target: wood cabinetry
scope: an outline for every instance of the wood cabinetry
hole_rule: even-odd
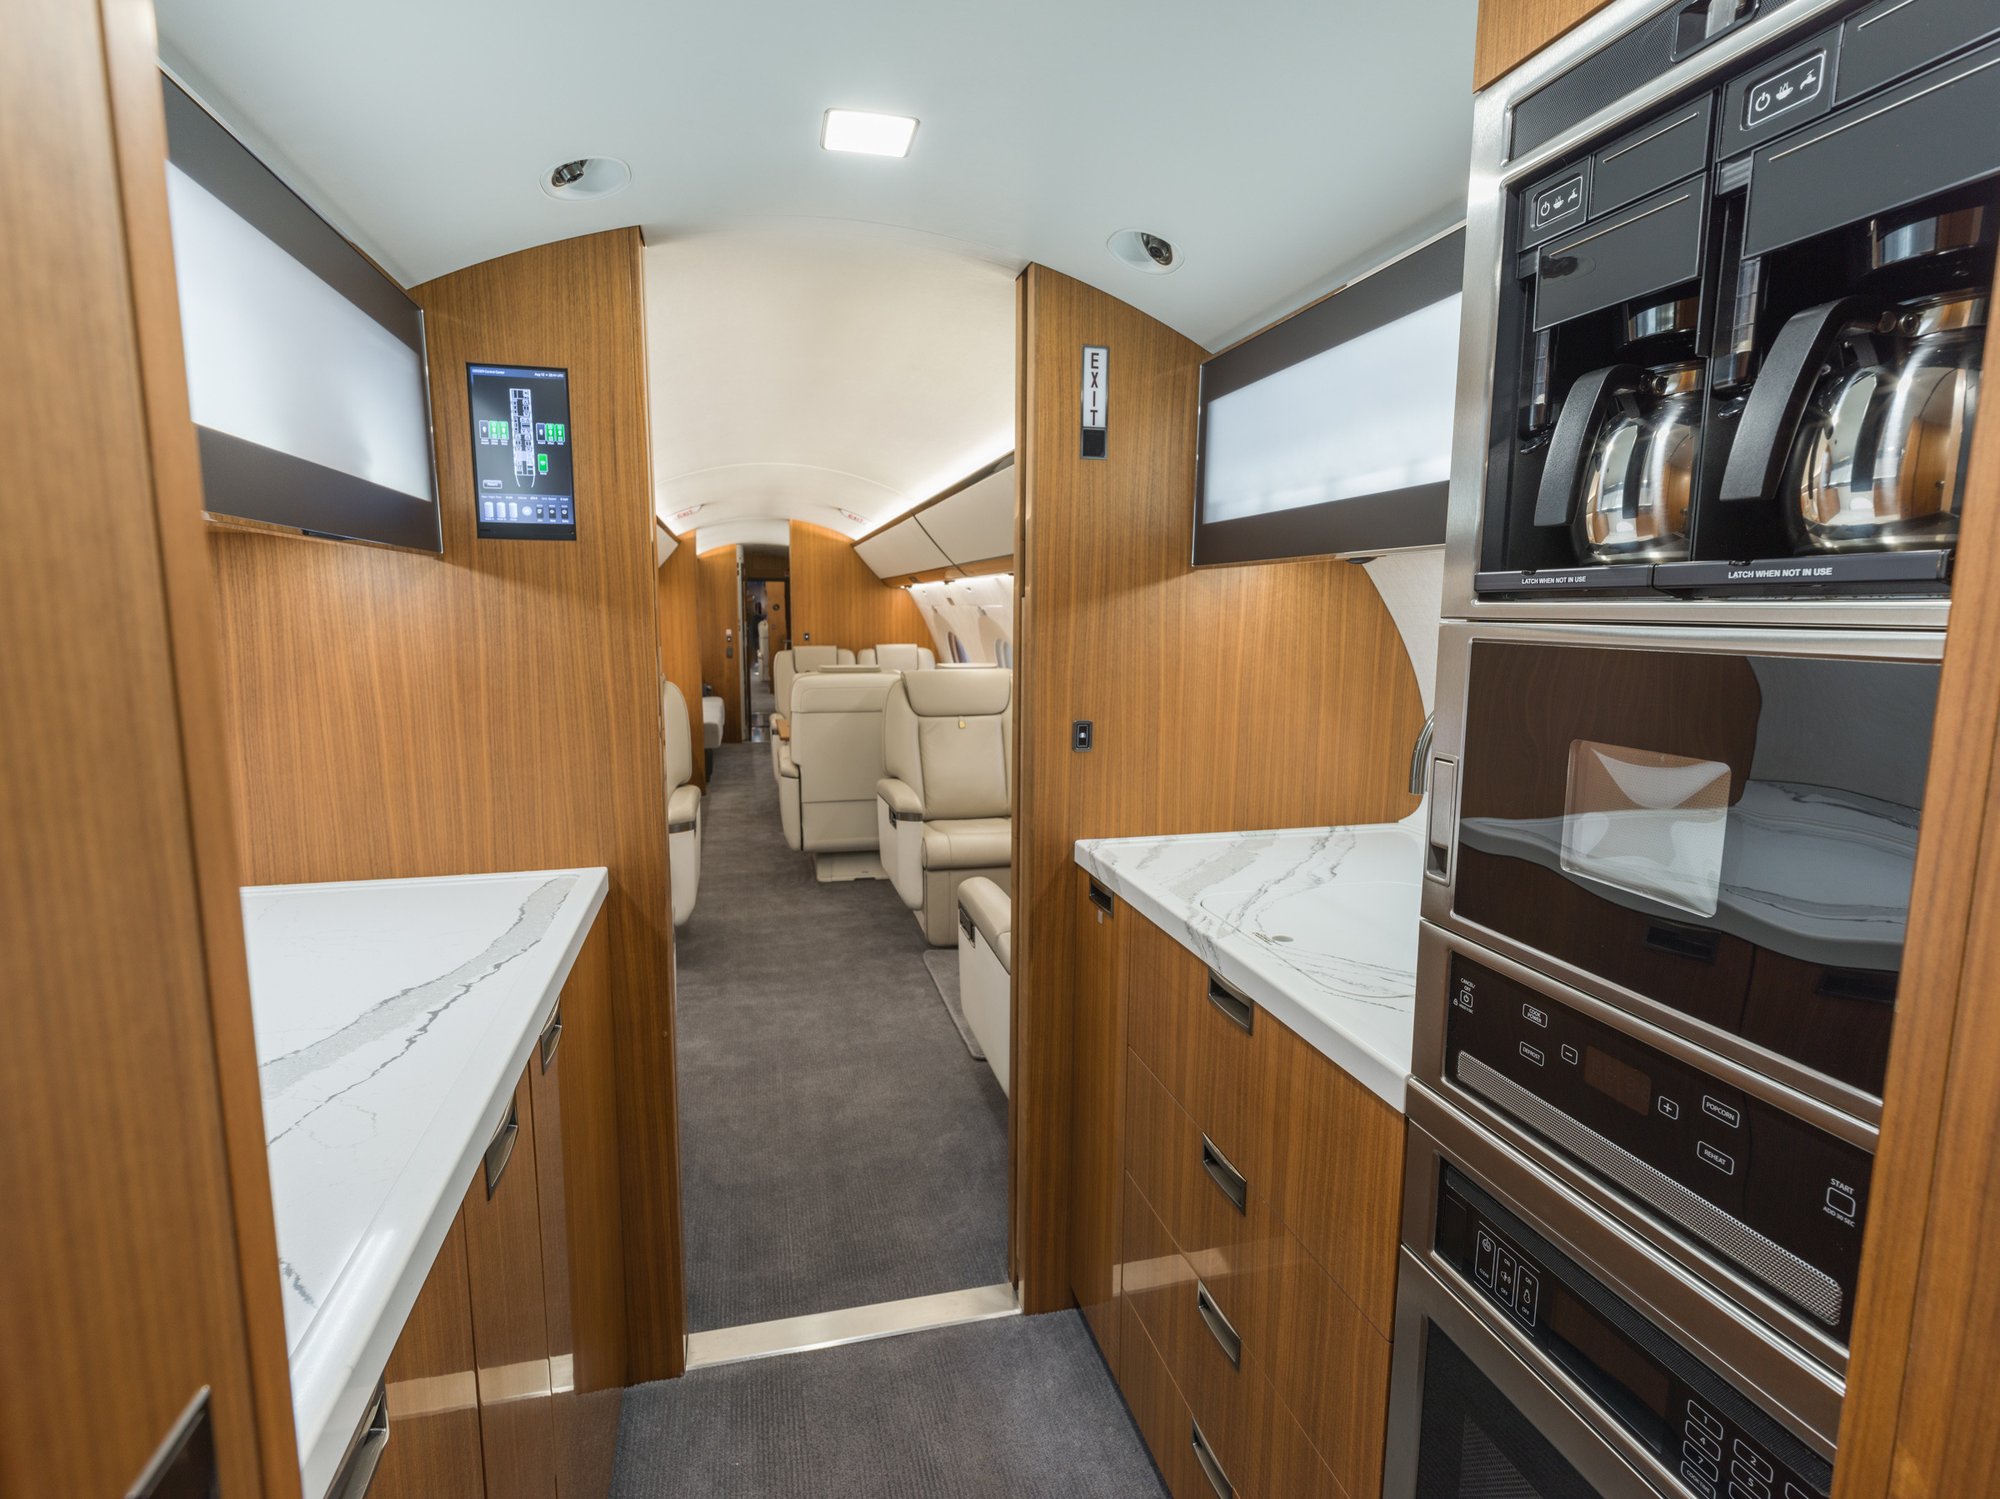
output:
[[[1483,0],[1479,7],[1475,48],[1474,90],[1485,88],[1602,7],[1608,0]]]
[[[1380,1491],[1403,1143],[1400,1117],[1270,1015],[1217,980],[1200,960],[1124,904],[1096,905],[1087,876],[1080,880],[1074,997],[1072,1276],[1074,1291],[1176,1499],[1210,1494],[1209,1466],[1240,1496],[1371,1498]]]
[[[388,1364],[385,1380],[391,1439],[384,1448],[369,1499],[481,1499],[484,1494],[480,1421],[470,1293],[467,1276],[463,1216],[453,1223]]]

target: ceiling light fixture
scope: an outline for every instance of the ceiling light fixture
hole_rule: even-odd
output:
[[[541,188],[548,196],[567,201],[580,201],[610,196],[628,186],[632,176],[629,165],[616,157],[581,157],[553,165],[541,175]]]
[[[900,158],[908,156],[918,123],[916,118],[834,108],[825,111],[820,143],[825,150]]]
[[[1107,241],[1106,249],[1119,261],[1131,268],[1149,274],[1166,274],[1179,269],[1185,258],[1177,248],[1164,237],[1149,231],[1126,229],[1115,232]]]

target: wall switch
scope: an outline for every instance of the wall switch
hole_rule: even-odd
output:
[[[1078,720],[1073,722],[1072,733],[1072,750],[1078,752],[1084,752],[1092,749],[1094,736],[1094,723],[1088,720]]]

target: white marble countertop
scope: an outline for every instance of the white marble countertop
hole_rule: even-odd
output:
[[[1401,1113],[1411,1064],[1422,867],[1421,809],[1399,824],[1077,841],[1075,860],[1111,891],[1203,960],[1208,966]]]
[[[511,874],[245,888],[242,901],[299,1448],[306,1499],[324,1495],[525,1065],[607,892],[607,872],[592,868]]]

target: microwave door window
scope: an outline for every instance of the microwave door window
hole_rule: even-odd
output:
[[[1580,1475],[1487,1376],[1434,1323],[1429,1329],[1424,1352],[1424,1383],[1416,1492],[1417,1499],[1603,1499],[1599,1492]],[[1521,1378],[1532,1379],[1523,1367]]]
[[[1571,744],[1561,844],[1561,866],[1570,874],[1700,917],[1714,917],[1720,897],[1731,778],[1728,765],[1718,762],[1579,739]]]

